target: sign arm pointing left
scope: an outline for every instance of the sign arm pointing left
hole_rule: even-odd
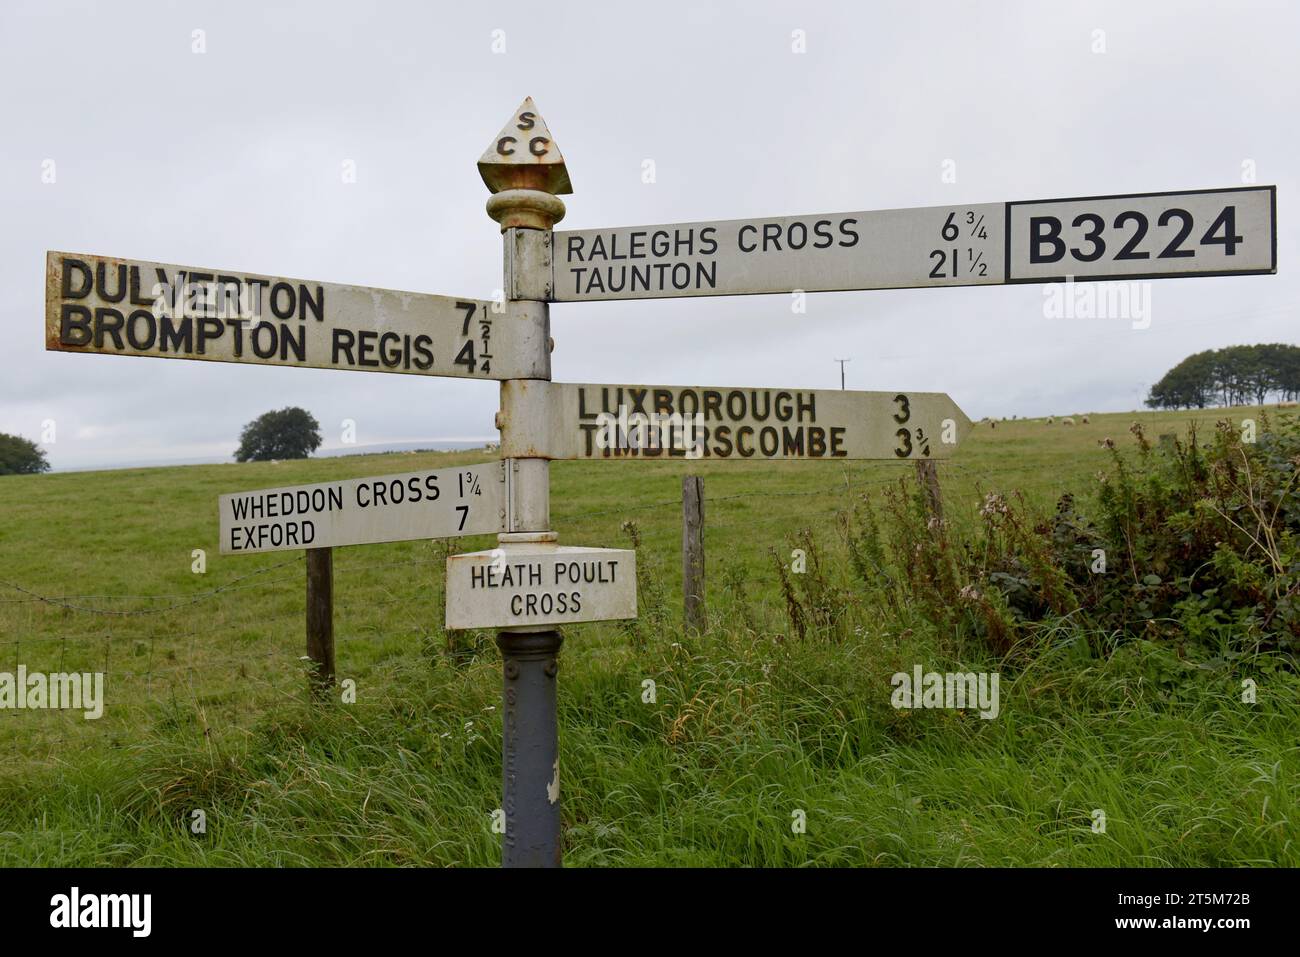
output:
[[[47,253],[45,341],[48,350],[502,380],[508,378],[549,376],[549,354],[522,340],[515,324],[506,322],[502,308],[494,302],[211,269],[52,251]]]

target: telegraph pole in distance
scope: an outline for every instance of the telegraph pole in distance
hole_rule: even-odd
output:
[[[833,359],[840,364],[841,378],[841,387],[842,391],[846,389],[845,382],[845,374],[844,365],[852,358],[847,358],[843,359]]]

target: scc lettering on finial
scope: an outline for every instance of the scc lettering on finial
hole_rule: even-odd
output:
[[[531,155],[542,156],[548,152],[550,140],[546,137],[536,136],[529,140],[528,150]],[[497,147],[497,154],[504,156],[513,155],[515,151],[513,147],[518,143],[518,138],[511,136],[505,136],[498,140]],[[535,128],[536,114],[530,111],[524,111],[519,114],[516,129],[525,132]]]
[[[550,139],[538,136],[529,140],[528,149],[529,153],[534,156],[544,156],[549,150]],[[497,144],[497,154],[504,156],[513,155],[515,151],[513,147],[519,140],[512,136],[501,137]]]

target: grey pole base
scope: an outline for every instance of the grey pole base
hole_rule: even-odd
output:
[[[556,631],[528,633],[499,632],[496,639],[503,658],[503,806],[506,828],[502,843],[502,867],[560,867],[561,862],[557,708],[556,685],[561,635]]]

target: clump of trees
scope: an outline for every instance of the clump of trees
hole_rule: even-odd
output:
[[[234,458],[240,462],[306,458],[322,444],[319,422],[306,410],[296,407],[287,407],[280,410],[267,412],[245,426],[241,433],[240,443]]]
[[[33,474],[45,472],[50,468],[44,451],[35,443],[20,436],[0,433],[0,475],[15,474]]]
[[[1145,403],[1148,407],[1171,409],[1254,404],[1262,405],[1272,396],[1279,400],[1294,401],[1300,394],[1300,347],[1277,343],[1271,344],[1235,346],[1197,353],[1180,362],[1152,387]]]

